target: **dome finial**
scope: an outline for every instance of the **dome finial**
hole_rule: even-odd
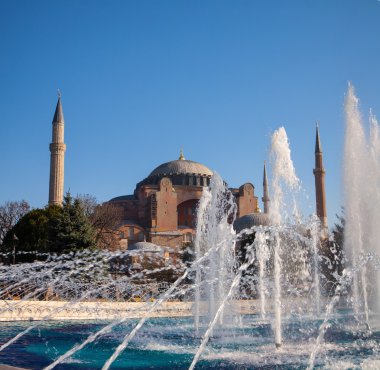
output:
[[[181,146],[180,153],[179,160],[185,160],[185,158],[183,154],[183,150]]]

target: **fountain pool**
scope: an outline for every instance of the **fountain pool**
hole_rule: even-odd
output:
[[[322,320],[303,318],[283,318],[283,347],[279,350],[274,350],[273,341],[274,334],[270,321],[262,321],[259,315],[248,315],[243,317],[239,327],[235,326],[216,330],[196,368],[203,369],[303,369],[307,368],[315,343]],[[190,364],[199,345],[200,337],[194,335],[194,324],[192,318],[169,318],[161,319],[153,318],[143,326],[139,334],[130,345],[114,363],[111,369],[188,369]],[[378,369],[380,365],[380,331],[375,330],[370,334],[362,327],[350,325],[355,319],[347,312],[339,311],[330,319],[330,326],[325,333],[323,345],[316,356],[315,368],[334,369]],[[72,322],[43,322],[35,332],[30,332],[19,342],[0,354],[0,362],[31,369],[41,369],[48,365],[61,354],[67,351],[76,343],[83,341],[86,337],[107,324],[99,321],[82,323]],[[100,369],[124,336],[130,332],[137,321],[132,319],[106,335],[100,340],[86,347],[65,362],[57,366],[56,369]],[[25,328],[28,323],[2,323],[0,338],[2,342]]]

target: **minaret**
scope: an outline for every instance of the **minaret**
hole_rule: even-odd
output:
[[[323,167],[323,160],[322,151],[319,134],[318,122],[316,125],[316,132],[315,155],[315,168],[313,171],[315,178],[316,203],[316,212],[321,222],[322,226],[327,227],[327,214],[326,210],[325,189],[324,179],[325,175],[325,170]]]
[[[49,205],[62,205],[64,184],[64,154],[66,150],[66,146],[64,143],[64,120],[61,102],[61,95],[58,90],[58,100],[52,124],[52,142],[50,146],[51,157],[50,162],[50,171],[49,194]]]
[[[263,195],[262,199],[264,207],[264,213],[267,214],[269,213],[269,202],[270,202],[268,186],[268,182],[266,170],[266,163],[264,160],[264,164],[263,183]]]

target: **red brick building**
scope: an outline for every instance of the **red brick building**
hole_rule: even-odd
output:
[[[176,250],[192,240],[195,231],[196,213],[197,205],[202,195],[203,187],[208,186],[213,172],[205,165],[185,159],[182,152],[179,159],[162,164],[156,168],[143,180],[137,184],[133,194],[116,197],[109,201],[123,208],[123,219],[119,228],[121,248],[126,249],[130,245],[140,241],[146,240],[157,245],[175,248]],[[259,212],[258,199],[255,195],[253,184],[247,183],[238,188],[230,189],[235,198],[238,209],[237,218],[249,214]]]

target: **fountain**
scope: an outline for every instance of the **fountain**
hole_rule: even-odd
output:
[[[219,175],[214,174],[209,187],[204,188],[203,196],[198,206],[197,231],[193,252],[194,262],[178,266],[176,280],[167,287],[153,283],[149,276],[159,276],[168,269],[164,266],[157,266],[145,271],[129,269],[121,252],[89,251],[60,256],[50,255],[46,261],[0,267],[0,319],[4,321],[0,333],[0,362],[35,369],[100,369],[173,368],[178,369],[305,368],[380,368],[380,338],[379,321],[380,303],[379,232],[376,223],[380,218],[380,157],[380,140],[378,123],[372,113],[370,117],[370,136],[366,137],[358,108],[358,101],[350,84],[346,97],[345,190],[346,233],[345,238],[346,260],[343,273],[339,274],[327,256],[336,252],[334,244],[326,238],[326,232],[316,216],[301,221],[296,198],[301,186],[292,161],[289,142],[284,127],[273,132],[271,144],[271,204],[268,214],[261,214],[262,225],[254,224],[239,228],[233,196]],[[117,275],[110,267],[116,260],[124,273]],[[135,297],[144,298],[142,302],[134,301]]]
[[[380,200],[379,193],[380,178],[379,165],[379,146],[378,123],[375,117],[370,113],[370,129],[369,138],[367,138],[359,109],[359,101],[355,94],[353,85],[349,84],[345,105],[346,115],[346,132],[344,173],[346,185],[345,190],[346,204],[345,208],[346,224],[345,244],[350,265],[355,271],[353,278],[353,303],[356,319],[360,320],[362,315],[370,331],[370,311],[380,313],[380,287],[379,272],[373,265],[365,266],[359,270],[354,268],[364,259],[368,258],[372,259],[380,255],[380,246],[379,241],[380,234],[377,224],[380,214],[378,205]]]

